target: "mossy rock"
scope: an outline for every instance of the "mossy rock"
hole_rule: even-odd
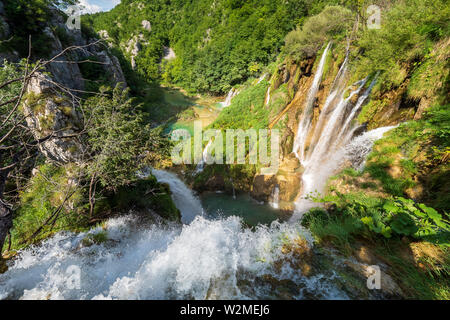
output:
[[[108,235],[107,231],[102,231],[95,234],[88,234],[84,239],[83,238],[81,243],[83,247],[89,247],[93,245],[99,245],[107,242],[108,240]]]

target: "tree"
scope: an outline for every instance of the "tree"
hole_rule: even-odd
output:
[[[153,161],[157,149],[159,154],[168,148],[168,144],[162,139],[157,130],[152,130],[145,121],[143,112],[140,110],[141,106],[136,106],[128,95],[128,90],[124,90],[120,84],[109,93],[107,88],[102,88],[99,94],[87,100],[83,105],[85,115],[88,119],[86,126],[88,152],[90,156],[86,169],[86,175],[89,181],[89,200],[90,210],[89,215],[92,219],[96,200],[101,195],[97,195],[97,185],[100,184],[103,189],[115,191],[120,187],[128,184],[136,180],[137,171]]]

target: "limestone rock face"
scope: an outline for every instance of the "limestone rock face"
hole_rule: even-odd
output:
[[[173,49],[169,47],[163,47],[164,56],[163,59],[166,60],[172,60],[176,58],[176,55]]]
[[[83,77],[80,71],[79,67],[77,63],[71,63],[67,62],[75,60],[67,54],[65,54],[55,59],[55,62],[50,63],[47,68],[57,82],[61,84],[70,89],[80,90],[84,90],[84,84]],[[48,43],[51,47],[51,57],[55,56],[60,53],[64,49],[59,39],[48,26],[43,32],[52,40]]]
[[[118,58],[112,55],[109,55],[107,51],[102,51],[96,54],[96,55],[103,64],[105,71],[108,75],[109,80],[112,84],[116,85],[119,83],[123,84],[124,87],[127,87],[127,83],[124,75],[121,68]]]
[[[147,43],[144,38],[143,34],[139,34],[132,37],[125,45],[125,51],[130,55],[132,68],[135,69],[137,65],[136,62],[136,58],[139,53],[142,49],[142,44],[147,44]]]
[[[272,201],[271,197],[275,188],[278,187],[279,191],[279,208],[284,211],[293,211],[295,207],[294,203],[298,195],[301,188],[301,179],[302,169],[297,159],[293,154],[283,160],[276,175],[264,175],[260,174],[255,176],[251,193],[251,196],[257,200],[267,202]]]
[[[30,81],[24,101],[22,105],[22,110],[26,117],[27,125],[32,131],[35,138],[45,140],[39,146],[41,151],[47,158],[61,163],[76,162],[81,159],[84,148],[76,134],[80,132],[83,124],[82,117],[70,100],[59,93],[49,77],[45,75],[38,73]]]
[[[276,176],[274,175],[261,175],[261,174],[255,176],[251,193],[251,196],[255,199],[259,201],[263,201],[265,202],[269,201],[269,198],[272,193],[272,192],[276,185]]]
[[[49,25],[54,26],[60,31],[58,33],[54,32],[55,28],[49,26],[44,29],[44,33],[50,38],[49,44],[51,48],[50,57],[54,57],[66,48],[70,46],[85,46],[79,49],[69,51],[55,60],[47,66],[47,71],[49,71],[56,82],[75,91],[72,93],[77,93],[77,90],[84,90],[84,79],[77,61],[88,60],[93,56],[102,62],[102,66],[109,78],[109,82],[114,86],[121,82],[126,88],[127,84],[118,59],[108,51],[104,43],[88,46],[86,45],[95,43],[99,39],[86,39],[81,32],[81,30],[69,30],[66,24],[65,18],[58,9],[54,8],[52,16]],[[100,36],[109,40],[109,36],[105,30],[104,33],[100,32]],[[60,33],[65,33],[67,37],[64,37],[67,43],[62,43],[62,37],[60,40]]]

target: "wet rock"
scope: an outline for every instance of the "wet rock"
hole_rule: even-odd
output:
[[[253,198],[259,201],[268,202],[270,199],[274,189],[277,185],[279,188],[280,209],[284,211],[294,211],[294,202],[298,195],[301,188],[301,177],[302,169],[296,157],[292,155],[284,159],[280,165],[278,173],[275,175],[256,175],[254,179],[251,194]]]
[[[427,98],[428,97],[423,97],[420,101],[417,111],[414,116],[414,120],[418,120],[421,119],[425,111],[430,107],[431,103],[431,99]]]
[[[5,260],[3,260],[0,256],[0,274],[2,274],[8,271],[8,267]]]
[[[0,264],[2,259],[1,252],[3,247],[4,241],[7,235],[9,230],[11,229],[13,225],[12,220],[12,210],[2,202],[0,202]]]
[[[365,263],[371,265],[376,264],[378,259],[377,259],[368,247],[363,245],[357,245],[355,251],[355,256],[360,262]]]
[[[274,175],[256,175],[254,179],[251,195],[256,200],[265,202],[269,201],[269,198],[272,193],[274,188],[276,184],[276,176]]]

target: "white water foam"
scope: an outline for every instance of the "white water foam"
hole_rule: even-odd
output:
[[[293,148],[293,152],[302,163],[304,156],[304,151],[308,132],[311,126],[311,115],[314,104],[320,85],[322,79],[323,73],[324,68],[329,49],[331,46],[331,41],[325,49],[323,53],[317,70],[314,77],[312,85],[309,91],[306,103],[302,114],[298,129],[294,142]]]
[[[334,274],[319,274],[305,278],[298,269],[293,269],[289,262],[295,256],[282,250],[283,246],[301,236],[311,244],[312,240],[309,234],[298,225],[282,224],[275,222],[269,227],[260,226],[254,231],[243,228],[241,220],[235,217],[213,221],[198,217],[189,225],[135,227],[140,224],[131,216],[110,220],[105,227],[109,241],[83,248],[82,240],[87,234],[60,233],[39,246],[22,251],[7,273],[0,275],[0,299],[270,299],[283,297],[265,279],[269,277],[277,281],[288,281],[293,284],[292,297],[299,299],[312,296],[322,299],[346,299],[346,295],[335,287],[332,282]],[[81,268],[81,285],[79,289],[69,289],[67,282],[69,267]],[[281,268],[276,267],[278,261],[284,261]],[[104,232],[101,227],[90,233]]]

